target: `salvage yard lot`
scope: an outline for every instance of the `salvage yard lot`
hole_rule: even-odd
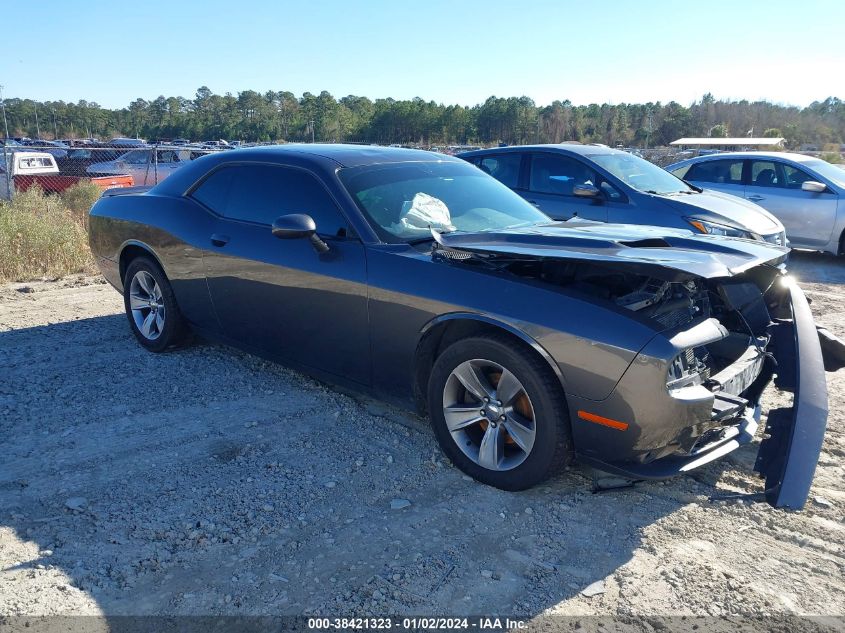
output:
[[[0,286],[0,616],[55,614],[482,614],[653,615],[753,613],[845,614],[845,370],[829,377],[831,416],[811,499],[803,512],[790,514],[733,494],[759,492],[762,484],[751,473],[756,444],[685,478],[593,495],[591,474],[577,467],[525,493],[506,493],[474,483],[445,461],[425,420],[360,397],[341,394],[295,372],[225,347],[203,344],[165,355],[153,355],[138,347],[126,323],[121,297],[96,277]],[[845,259],[798,252],[790,266],[811,299],[816,318],[839,336],[845,336]],[[763,403],[788,402],[788,396],[770,387]],[[603,580],[592,598],[581,590]]]

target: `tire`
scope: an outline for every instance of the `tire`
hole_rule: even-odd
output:
[[[428,407],[435,435],[442,450],[459,469],[480,482],[508,491],[524,490],[541,482],[562,469],[572,460],[572,444],[569,416],[560,382],[545,362],[529,349],[503,335],[491,334],[460,340],[449,346],[435,361],[428,384]],[[490,401],[486,404],[478,396],[483,389]],[[473,382],[473,391],[466,387]],[[447,425],[447,410],[450,421]]]
[[[141,256],[133,259],[127,268],[124,278],[124,306],[131,330],[140,344],[148,350],[157,353],[182,345],[188,340],[188,329],[178,307],[170,284],[166,276],[157,263],[150,258]],[[154,308],[147,304],[155,304]]]

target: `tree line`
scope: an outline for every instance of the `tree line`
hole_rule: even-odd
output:
[[[352,95],[337,99],[325,90],[318,95],[306,91],[300,98],[288,91],[246,91],[218,95],[203,85],[193,99],[160,96],[152,101],[138,98],[123,109],[109,109],[92,102],[37,101],[10,97],[4,104],[9,135],[44,139],[127,136],[156,139],[276,141],[359,142],[431,145],[557,142],[568,140],[640,147],[662,146],[683,136],[783,136],[792,149],[809,142],[820,146],[845,143],[845,102],[833,96],[801,108],[762,101],[719,101],[709,93],[689,106],[671,102],[573,105],[569,100],[555,100],[551,105],[539,106],[529,97],[491,97],[476,106],[446,105],[415,98],[410,100],[376,99]]]

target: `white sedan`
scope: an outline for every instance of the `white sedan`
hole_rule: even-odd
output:
[[[790,246],[845,255],[845,171],[819,158],[786,152],[731,152],[696,157],[669,165],[666,169],[676,176],[703,188],[714,190],[744,198],[761,206],[779,219],[785,227]]]

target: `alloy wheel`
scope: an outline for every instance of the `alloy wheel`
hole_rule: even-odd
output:
[[[514,374],[500,364],[488,360],[472,359],[462,363],[453,370],[446,382],[443,393],[443,412],[447,427],[453,439],[464,454],[481,467],[495,471],[511,470],[522,464],[532,451],[536,436],[536,424],[533,405],[524,387]]]
[[[161,334],[165,325],[166,311],[160,287],[151,274],[144,270],[139,270],[132,279],[130,286],[129,299],[133,320],[138,330],[144,338],[151,341],[157,339]]]

